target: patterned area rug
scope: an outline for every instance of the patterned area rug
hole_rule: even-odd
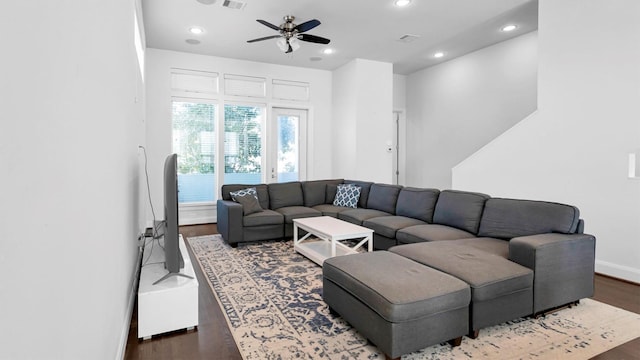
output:
[[[189,238],[188,242],[192,248],[213,292],[221,305],[240,352],[245,359],[385,359],[382,354],[339,317],[332,316],[322,298],[322,272],[319,266],[293,251],[292,242],[267,242],[242,245],[235,249],[228,246],[219,235]],[[520,319],[481,330],[479,339],[464,338],[461,346],[452,349],[447,343],[436,345],[402,357],[406,360],[429,359],[538,359],[543,358],[586,359],[640,336],[640,315],[585,298],[577,307],[565,309],[538,319]]]

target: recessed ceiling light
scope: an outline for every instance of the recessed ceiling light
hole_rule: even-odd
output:
[[[196,39],[188,39],[184,41],[188,43],[188,44],[195,45],[200,44],[200,41]]]
[[[517,29],[517,26],[512,24],[511,24],[504,26],[501,30],[504,32],[509,32],[514,30]]]
[[[192,27],[188,30],[193,34],[198,35],[203,33],[205,31],[202,28],[198,27]]]
[[[310,57],[309,60],[313,62],[320,61],[323,59],[320,57]]]
[[[334,50],[330,48],[327,48],[322,51],[324,53],[322,54],[327,54],[327,55],[335,53],[334,52]]]
[[[214,3],[215,3],[216,0],[196,0],[199,2],[206,5],[210,5]]]
[[[433,54],[433,57],[436,58],[440,58],[444,57],[445,53],[443,52],[437,52]]]
[[[394,5],[400,7],[404,7],[408,6],[411,2],[411,0],[395,0],[394,3]]]

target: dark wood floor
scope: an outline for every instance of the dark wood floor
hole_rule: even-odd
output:
[[[150,340],[142,341],[137,340],[137,312],[135,308],[132,318],[125,355],[125,359],[226,359],[232,360],[242,359],[216,300],[210,289],[202,272],[195,263],[194,268],[200,285],[199,290],[199,325],[195,331],[179,331],[154,337]],[[594,299],[633,312],[640,313],[640,285],[625,282],[596,274]],[[594,358],[600,360],[626,360],[640,359],[640,337]],[[215,224],[180,227],[180,231],[184,237],[213,234],[218,232]]]

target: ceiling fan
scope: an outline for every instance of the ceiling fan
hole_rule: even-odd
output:
[[[250,40],[246,42],[251,43],[266,40],[280,38],[277,42],[278,47],[285,53],[290,53],[296,50],[300,47],[298,40],[315,43],[328,44],[331,40],[321,37],[303,33],[312,29],[321,24],[316,18],[297,25],[293,23],[295,16],[288,15],[283,17],[284,23],[279,26],[270,23],[264,20],[258,19],[256,21],[279,32],[279,34]]]

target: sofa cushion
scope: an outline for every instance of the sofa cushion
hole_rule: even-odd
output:
[[[375,183],[371,185],[366,207],[369,209],[379,210],[391,214],[395,214],[395,210],[399,193],[403,186],[397,185],[381,184]]]
[[[444,225],[434,224],[424,224],[422,225],[417,225],[404,228],[399,230],[396,234],[396,238],[399,243],[403,243],[405,244],[430,241],[453,240],[475,237],[470,233],[460,229]]]
[[[516,237],[547,233],[575,233],[578,226],[579,218],[579,210],[573,206],[550,202],[497,198],[493,198],[486,201],[484,212],[482,216],[478,235],[508,239]]]
[[[344,180],[345,185],[346,184],[353,184],[358,186],[362,189],[361,190],[360,198],[358,202],[358,207],[361,208],[367,208],[367,203],[370,190],[371,186],[373,182],[360,181],[354,180]],[[334,192],[333,197],[329,198],[332,199],[336,196]]]
[[[243,216],[243,226],[250,227],[266,225],[275,225],[284,223],[284,216],[281,214],[269,209],[266,209],[261,212],[254,213],[249,215]]]
[[[464,245],[496,255],[497,255],[506,259],[509,259],[509,242],[502,239],[499,239],[487,237],[480,237],[476,238],[472,238],[456,240],[450,241],[453,243]]]
[[[488,195],[479,193],[451,190],[445,190],[440,193],[437,201],[433,218],[433,223],[455,227],[466,231],[473,234],[477,233],[486,200],[490,198]]]
[[[484,301],[496,298],[533,287],[533,274],[532,270],[501,257],[467,246],[446,241],[430,242],[395,246],[389,249],[390,251],[451,275],[469,284],[472,290],[472,301]]]
[[[303,206],[304,204],[302,188],[300,182],[287,182],[285,183],[273,183],[268,185],[269,196],[270,200],[270,208],[274,210],[282,207],[293,206]]]
[[[424,222],[431,223],[433,219],[433,215],[437,199],[440,192],[438,189],[405,187],[401,189],[397,201],[395,214],[401,216],[422,220]]]
[[[325,180],[305,181],[301,183],[302,189],[303,190],[304,206],[311,207],[322,204],[325,204],[327,201],[326,195],[327,191],[327,185],[332,184],[336,185],[341,183],[344,181],[341,179],[335,179],[333,180]],[[334,200],[332,196],[330,200]]]
[[[292,220],[298,218],[316,217],[323,215],[320,211],[310,208],[302,206],[290,206],[286,207],[282,207],[274,210],[284,216],[284,223],[288,224],[292,223]]]
[[[425,224],[425,222],[417,219],[401,216],[385,216],[381,217],[377,217],[368,219],[362,222],[362,226],[372,229],[377,234],[392,239],[396,237],[396,232],[400,229],[415,225]]]
[[[337,189],[335,198],[333,202],[333,206],[340,206],[350,208],[356,208],[360,197],[361,189],[359,186],[352,184],[341,184],[337,185]]]
[[[383,211],[371,209],[357,208],[355,209],[349,209],[338,213],[338,218],[345,221],[350,222],[357,225],[361,225],[366,220],[372,218],[384,216],[388,216],[393,215]]]
[[[317,205],[313,207],[312,208],[321,212],[322,212],[323,215],[332,217],[337,218],[339,213],[345,210],[352,209],[350,208],[339,206],[335,206],[331,204],[320,204],[322,205]]]
[[[232,200],[230,193],[233,192],[252,187],[254,187],[256,190],[259,202],[262,209],[269,209],[269,196],[268,189],[266,184],[226,184],[221,186],[221,193],[223,200]]]

